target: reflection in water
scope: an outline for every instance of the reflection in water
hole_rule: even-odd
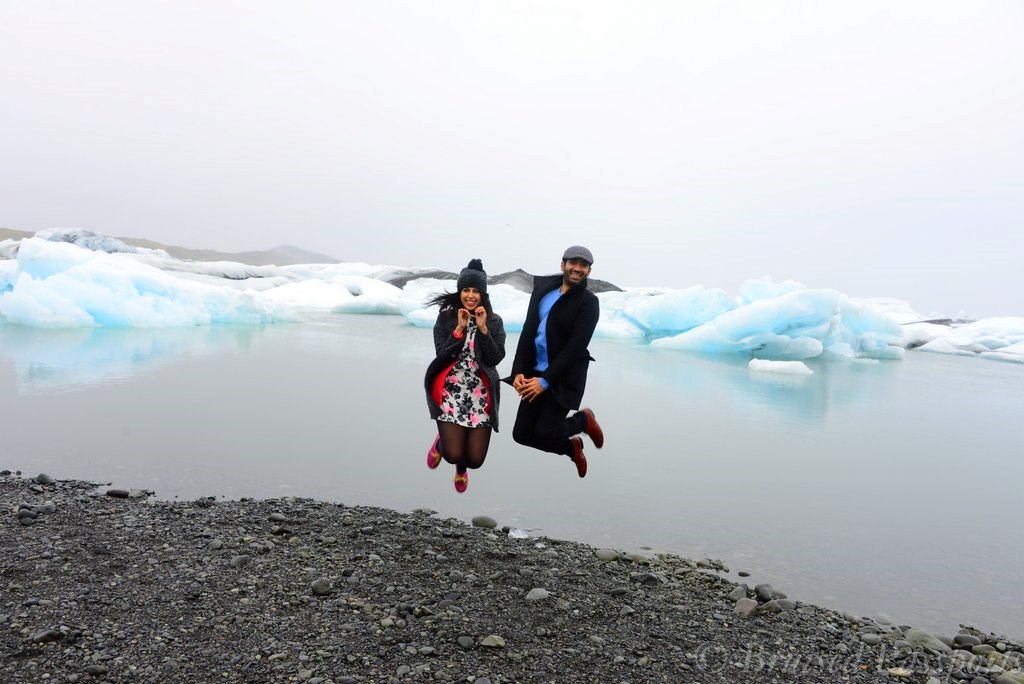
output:
[[[752,371],[747,368],[749,356],[660,350],[643,345],[624,343],[605,343],[597,367],[603,375],[613,374],[616,388],[635,384],[638,392],[663,396],[666,391],[685,401],[699,395],[705,402],[728,405],[732,413],[764,420],[778,420],[811,425],[823,423],[832,409],[879,401],[887,390],[886,380],[899,372],[901,361],[851,360],[842,359],[805,361],[815,374],[804,376]],[[620,374],[619,368],[629,369]]]
[[[173,359],[205,357],[247,348],[255,337],[262,334],[263,328],[251,326],[200,326],[183,328],[141,329],[85,328],[51,330],[16,326],[0,326],[0,358],[6,357],[13,365],[20,394],[46,393],[79,390],[125,381],[140,374],[150,373]]]

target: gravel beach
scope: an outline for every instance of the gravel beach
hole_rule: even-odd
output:
[[[0,682],[309,682],[313,684],[365,682],[674,682],[954,682],[1024,684],[1022,641],[965,626],[955,635],[938,635],[806,604],[766,585],[747,586],[718,560],[627,554],[568,541],[509,536],[499,522],[480,516],[470,524],[424,511],[409,513],[306,499],[157,501],[146,494],[42,475],[29,479],[4,471],[0,475]]]

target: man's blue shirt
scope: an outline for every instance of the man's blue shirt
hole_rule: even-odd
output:
[[[546,324],[547,318],[555,302],[562,296],[561,288],[556,288],[542,297],[538,305],[539,321],[538,331],[535,339],[536,351],[536,365],[535,370],[542,372],[548,368],[549,362],[547,345]],[[545,390],[549,388],[549,382],[543,378],[538,379]]]

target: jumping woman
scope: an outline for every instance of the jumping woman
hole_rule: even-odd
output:
[[[442,459],[455,466],[454,488],[460,493],[465,492],[469,481],[468,470],[480,468],[486,457],[492,430],[498,432],[499,379],[496,367],[505,356],[505,333],[501,317],[493,312],[487,292],[487,278],[480,260],[474,259],[460,272],[457,282],[457,292],[436,295],[429,303],[440,307],[433,331],[436,356],[426,370],[425,387],[430,418],[436,421],[438,433],[427,454],[427,466],[432,469],[437,468]]]

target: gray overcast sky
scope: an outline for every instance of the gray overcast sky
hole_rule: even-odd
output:
[[[1024,2],[955,0],[580,2],[215,1],[0,0],[0,226],[31,231],[60,225],[193,247],[235,251],[293,244],[344,260],[457,269],[478,255],[492,274],[518,267],[534,272],[555,272],[563,247],[580,241],[596,253],[594,275],[624,285],[719,286],[734,294],[742,280],[767,275],[862,296],[905,297],[925,314],[1024,315],[1020,272],[1024,248]]]

